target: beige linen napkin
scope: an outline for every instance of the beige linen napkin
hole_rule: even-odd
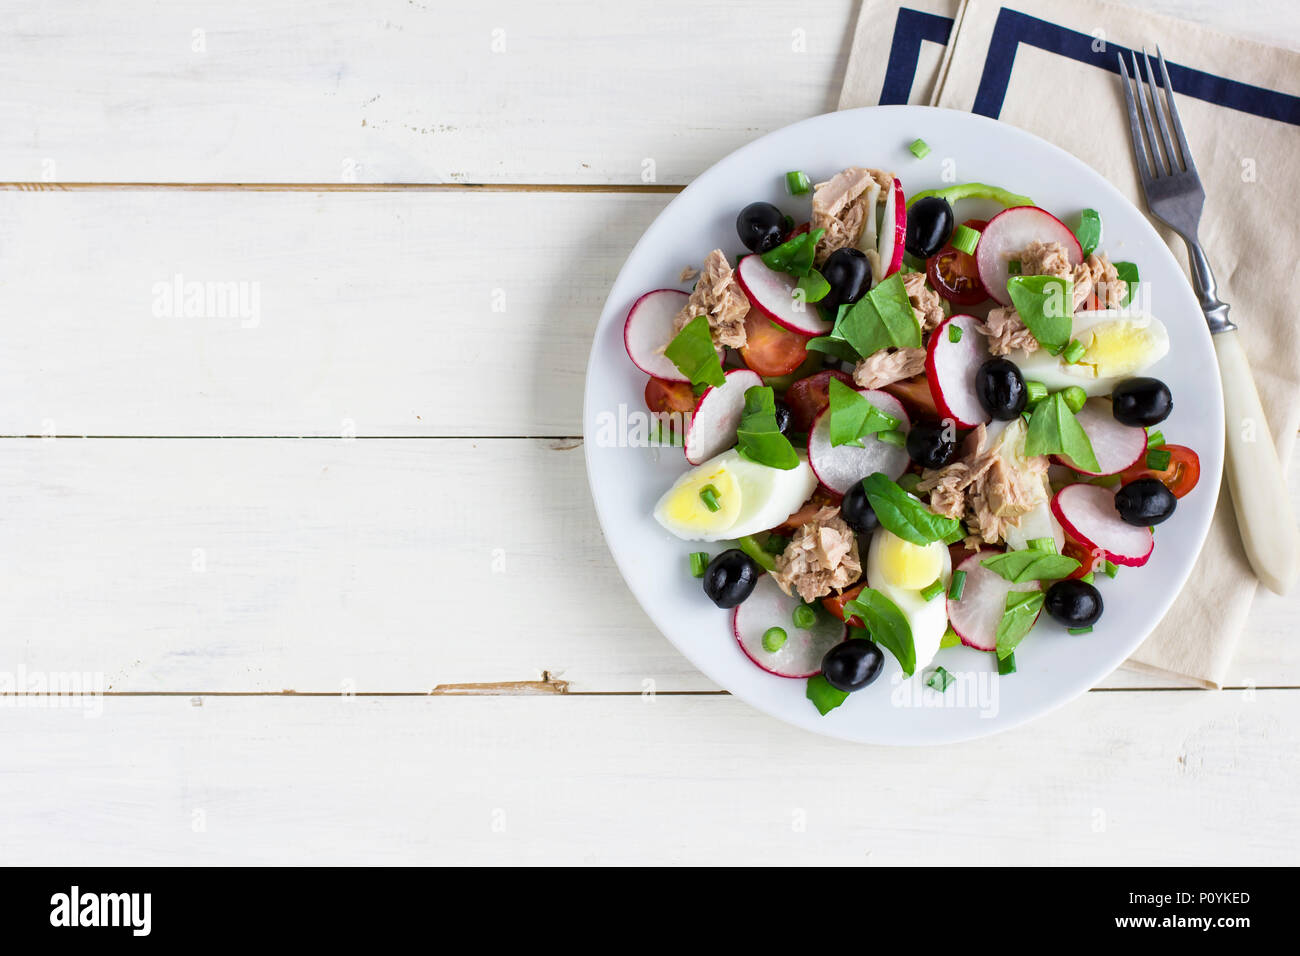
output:
[[[946,14],[956,22],[946,55],[935,68],[933,105],[983,113],[1036,133],[1086,161],[1145,211],[1132,158],[1122,92],[1117,75],[1099,64],[1114,63],[1117,47],[1160,47],[1171,65],[1179,109],[1207,195],[1200,235],[1219,282],[1221,298],[1232,306],[1283,464],[1289,460],[1300,421],[1300,331],[1294,309],[1299,291],[1300,238],[1294,227],[1300,178],[1300,54],[1221,34],[1195,24],[1090,0],[949,0]],[[1257,583],[1244,554],[1225,486],[1203,551],[1184,590],[1197,600],[1179,600],[1128,664],[1165,673],[1205,686],[1221,686],[1244,626]],[[877,17],[918,4],[867,0]],[[1186,270],[1186,247],[1170,230],[1158,227]],[[929,0],[921,5],[932,11],[946,6]],[[846,100],[861,103],[860,87]],[[850,78],[863,76],[850,62]]]

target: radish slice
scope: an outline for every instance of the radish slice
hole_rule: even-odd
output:
[[[1128,524],[1119,515],[1115,505],[1115,490],[1086,483],[1075,483],[1064,488],[1052,499],[1052,510],[1067,534],[1089,549],[1103,553],[1106,558],[1118,565],[1141,566],[1148,561],[1154,547],[1154,536],[1148,527]]]
[[[927,347],[926,370],[928,380],[940,417],[951,418],[959,428],[971,428],[993,420],[978,398],[975,382],[978,369],[990,358],[985,337],[975,329],[976,318],[959,314],[946,319],[930,335]],[[962,330],[960,341],[952,343],[948,329],[954,326]]]
[[[821,672],[823,658],[829,649],[844,640],[847,634],[847,625],[818,609],[816,622],[810,630],[797,629],[792,622],[793,610],[804,602],[796,596],[786,595],[769,575],[764,574],[749,597],[733,611],[733,632],[742,650],[758,667],[776,676],[791,678],[806,678]],[[780,627],[788,634],[785,644],[775,652],[767,651],[762,644],[763,635],[772,627]]]
[[[982,566],[980,562],[1001,552],[986,548],[967,558],[958,567],[966,576],[961,599],[956,601],[948,598],[947,611],[950,623],[965,645],[984,651],[997,651],[996,633],[1005,611],[1007,595],[1014,591],[1031,591],[1040,589],[1040,583],[1035,581],[1013,584],[994,572]]]
[[[1077,420],[1089,438],[1100,467],[1098,471],[1085,471],[1066,455],[1058,456],[1060,461],[1081,474],[1094,475],[1112,475],[1124,470],[1137,462],[1147,452],[1147,433],[1143,427],[1124,425],[1114,419],[1111,399],[1095,398],[1087,401],[1076,415]]]
[[[892,479],[900,477],[907,470],[909,458],[905,449],[869,436],[862,440],[863,447],[848,445],[832,446],[830,438],[830,412],[827,408],[817,418],[808,440],[808,452],[809,462],[822,485],[836,494],[843,495],[857,482],[876,472],[882,472]],[[910,427],[910,421],[902,403],[891,395],[881,390],[858,390],[860,394],[881,411],[900,420],[899,430],[906,433]]]
[[[1058,219],[1040,208],[1031,206],[1022,206],[1008,209],[993,217],[984,228],[975,254],[980,278],[987,292],[1001,305],[1011,305],[1011,300],[1007,291],[1008,265],[1012,259],[1016,259],[1031,242],[1060,242],[1066,249],[1070,266],[1079,265],[1083,260],[1081,246],[1071,230]]]
[[[747,369],[735,369],[725,373],[726,380],[723,385],[706,389],[699,398],[686,434],[684,445],[685,457],[690,464],[698,465],[734,446],[737,441],[737,430],[743,416],[746,392],[749,388],[763,385],[761,377]]]
[[[777,324],[789,330],[805,336],[825,335],[830,331],[834,324],[823,319],[817,307],[796,297],[797,280],[793,276],[769,269],[757,254],[743,257],[734,272],[751,304]]]
[[[690,380],[663,353],[675,335],[672,322],[690,298],[687,293],[673,289],[660,289],[642,295],[632,306],[625,321],[624,334],[625,347],[632,362],[640,369],[650,375],[667,381],[682,382]]]
[[[906,205],[901,180],[894,176],[885,202],[878,241],[878,253],[881,272],[872,285],[877,284],[900,269],[902,265],[906,233]]]

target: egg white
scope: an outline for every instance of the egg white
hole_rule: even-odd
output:
[[[1031,353],[1016,350],[1007,355],[1020,369],[1026,380],[1042,382],[1051,392],[1078,385],[1089,395],[1107,395],[1123,379],[1139,374],[1164,357],[1169,352],[1169,337],[1165,325],[1151,314],[1118,310],[1079,311],[1073,316],[1072,337],[1086,345],[1090,343],[1093,334],[1107,327],[1123,323],[1144,331],[1151,338],[1139,354],[1127,355],[1119,363],[1108,365],[1068,364],[1059,356],[1054,356],[1041,348]]]
[[[713,541],[737,538],[767,530],[781,523],[807,501],[816,487],[817,480],[804,455],[799,454],[799,462],[794,469],[785,470],[759,464],[743,457],[733,448],[693,468],[678,479],[659,500],[653,511],[654,516],[664,528],[683,540]],[[741,503],[734,520],[725,524],[706,527],[689,527],[674,521],[668,513],[669,505],[675,495],[697,475],[714,473],[722,469],[733,476],[739,488]]]
[[[937,652],[948,625],[945,595],[952,576],[951,556],[947,545],[940,541],[930,545],[940,557],[940,578],[945,590],[928,601],[920,594],[920,589],[903,588],[889,582],[882,561],[882,552],[887,535],[893,534],[880,527],[872,536],[867,555],[866,572],[869,586],[882,594],[895,604],[907,619],[911,629],[916,657],[914,676],[931,663]]]

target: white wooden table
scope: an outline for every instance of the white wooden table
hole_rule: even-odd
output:
[[[50,706],[51,698],[0,696],[0,858],[12,863],[436,862],[1249,862],[1294,860],[1300,684],[1299,599],[1258,598],[1229,689],[1209,694],[1125,671],[1033,726],[968,745],[918,750],[867,748],[821,739],[765,718],[711,686],[652,627],[614,571],[590,507],[580,446],[580,396],[587,349],[606,290],[631,245],[679,186],[740,143],[835,104],[855,2],[658,0],[643,4],[484,2],[126,2],[80,9],[0,3],[0,435],[0,675],[35,680],[83,673],[104,679],[102,713]],[[1300,29],[1286,0],[1233,4],[1163,0],[1162,9],[1300,47]],[[216,298],[193,313],[167,300],[177,276],[247,307],[223,312]],[[807,32],[806,53],[790,51],[791,17]]]

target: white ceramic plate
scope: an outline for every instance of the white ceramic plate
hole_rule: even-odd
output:
[[[717,684],[768,714],[820,733],[865,742],[904,744],[950,742],[982,736],[1028,721],[1081,694],[1118,666],[1148,635],[1178,596],[1204,541],[1217,497],[1223,458],[1223,405],[1211,340],[1195,298],[1176,260],[1144,216],[1105,180],[1075,157],[1023,131],[973,114],[898,105],[821,115],[767,135],[718,162],[672,201],[636,244],[611,290],[597,329],[588,368],[584,415],[585,454],[596,509],[614,559],[640,605],[683,654]],[[772,677],[749,662],[730,634],[730,613],[714,607],[688,572],[688,553],[701,548],[668,535],[650,515],[657,498],[687,466],[679,448],[628,447],[619,424],[644,411],[645,375],[629,362],[621,335],[627,310],[639,295],[654,288],[677,287],[681,267],[699,263],[715,246],[731,254],[744,251],[733,228],[737,211],[754,200],[771,201],[800,221],[808,219],[808,197],[790,197],[784,189],[784,172],[799,169],[818,181],[851,164],[894,170],[908,195],[953,181],[993,183],[1028,196],[1070,224],[1084,207],[1099,210],[1104,230],[1101,246],[1113,259],[1134,261],[1149,288],[1151,309],[1169,327],[1171,353],[1149,372],[1170,384],[1175,412],[1160,427],[1169,441],[1197,449],[1203,469],[1200,484],[1157,531],[1156,553],[1143,569],[1122,568],[1116,580],[1100,579],[1106,613],[1091,635],[1072,636],[1045,615],[1017,652],[1018,673],[998,678],[992,655],[965,648],[944,649],[936,660],[959,679],[943,696],[925,687],[922,675],[907,681],[889,653],[880,678],[823,718],[805,697],[805,681]],[[921,137],[933,150],[923,161],[912,157],[906,146]],[[975,205],[958,204],[959,220],[984,211]]]

